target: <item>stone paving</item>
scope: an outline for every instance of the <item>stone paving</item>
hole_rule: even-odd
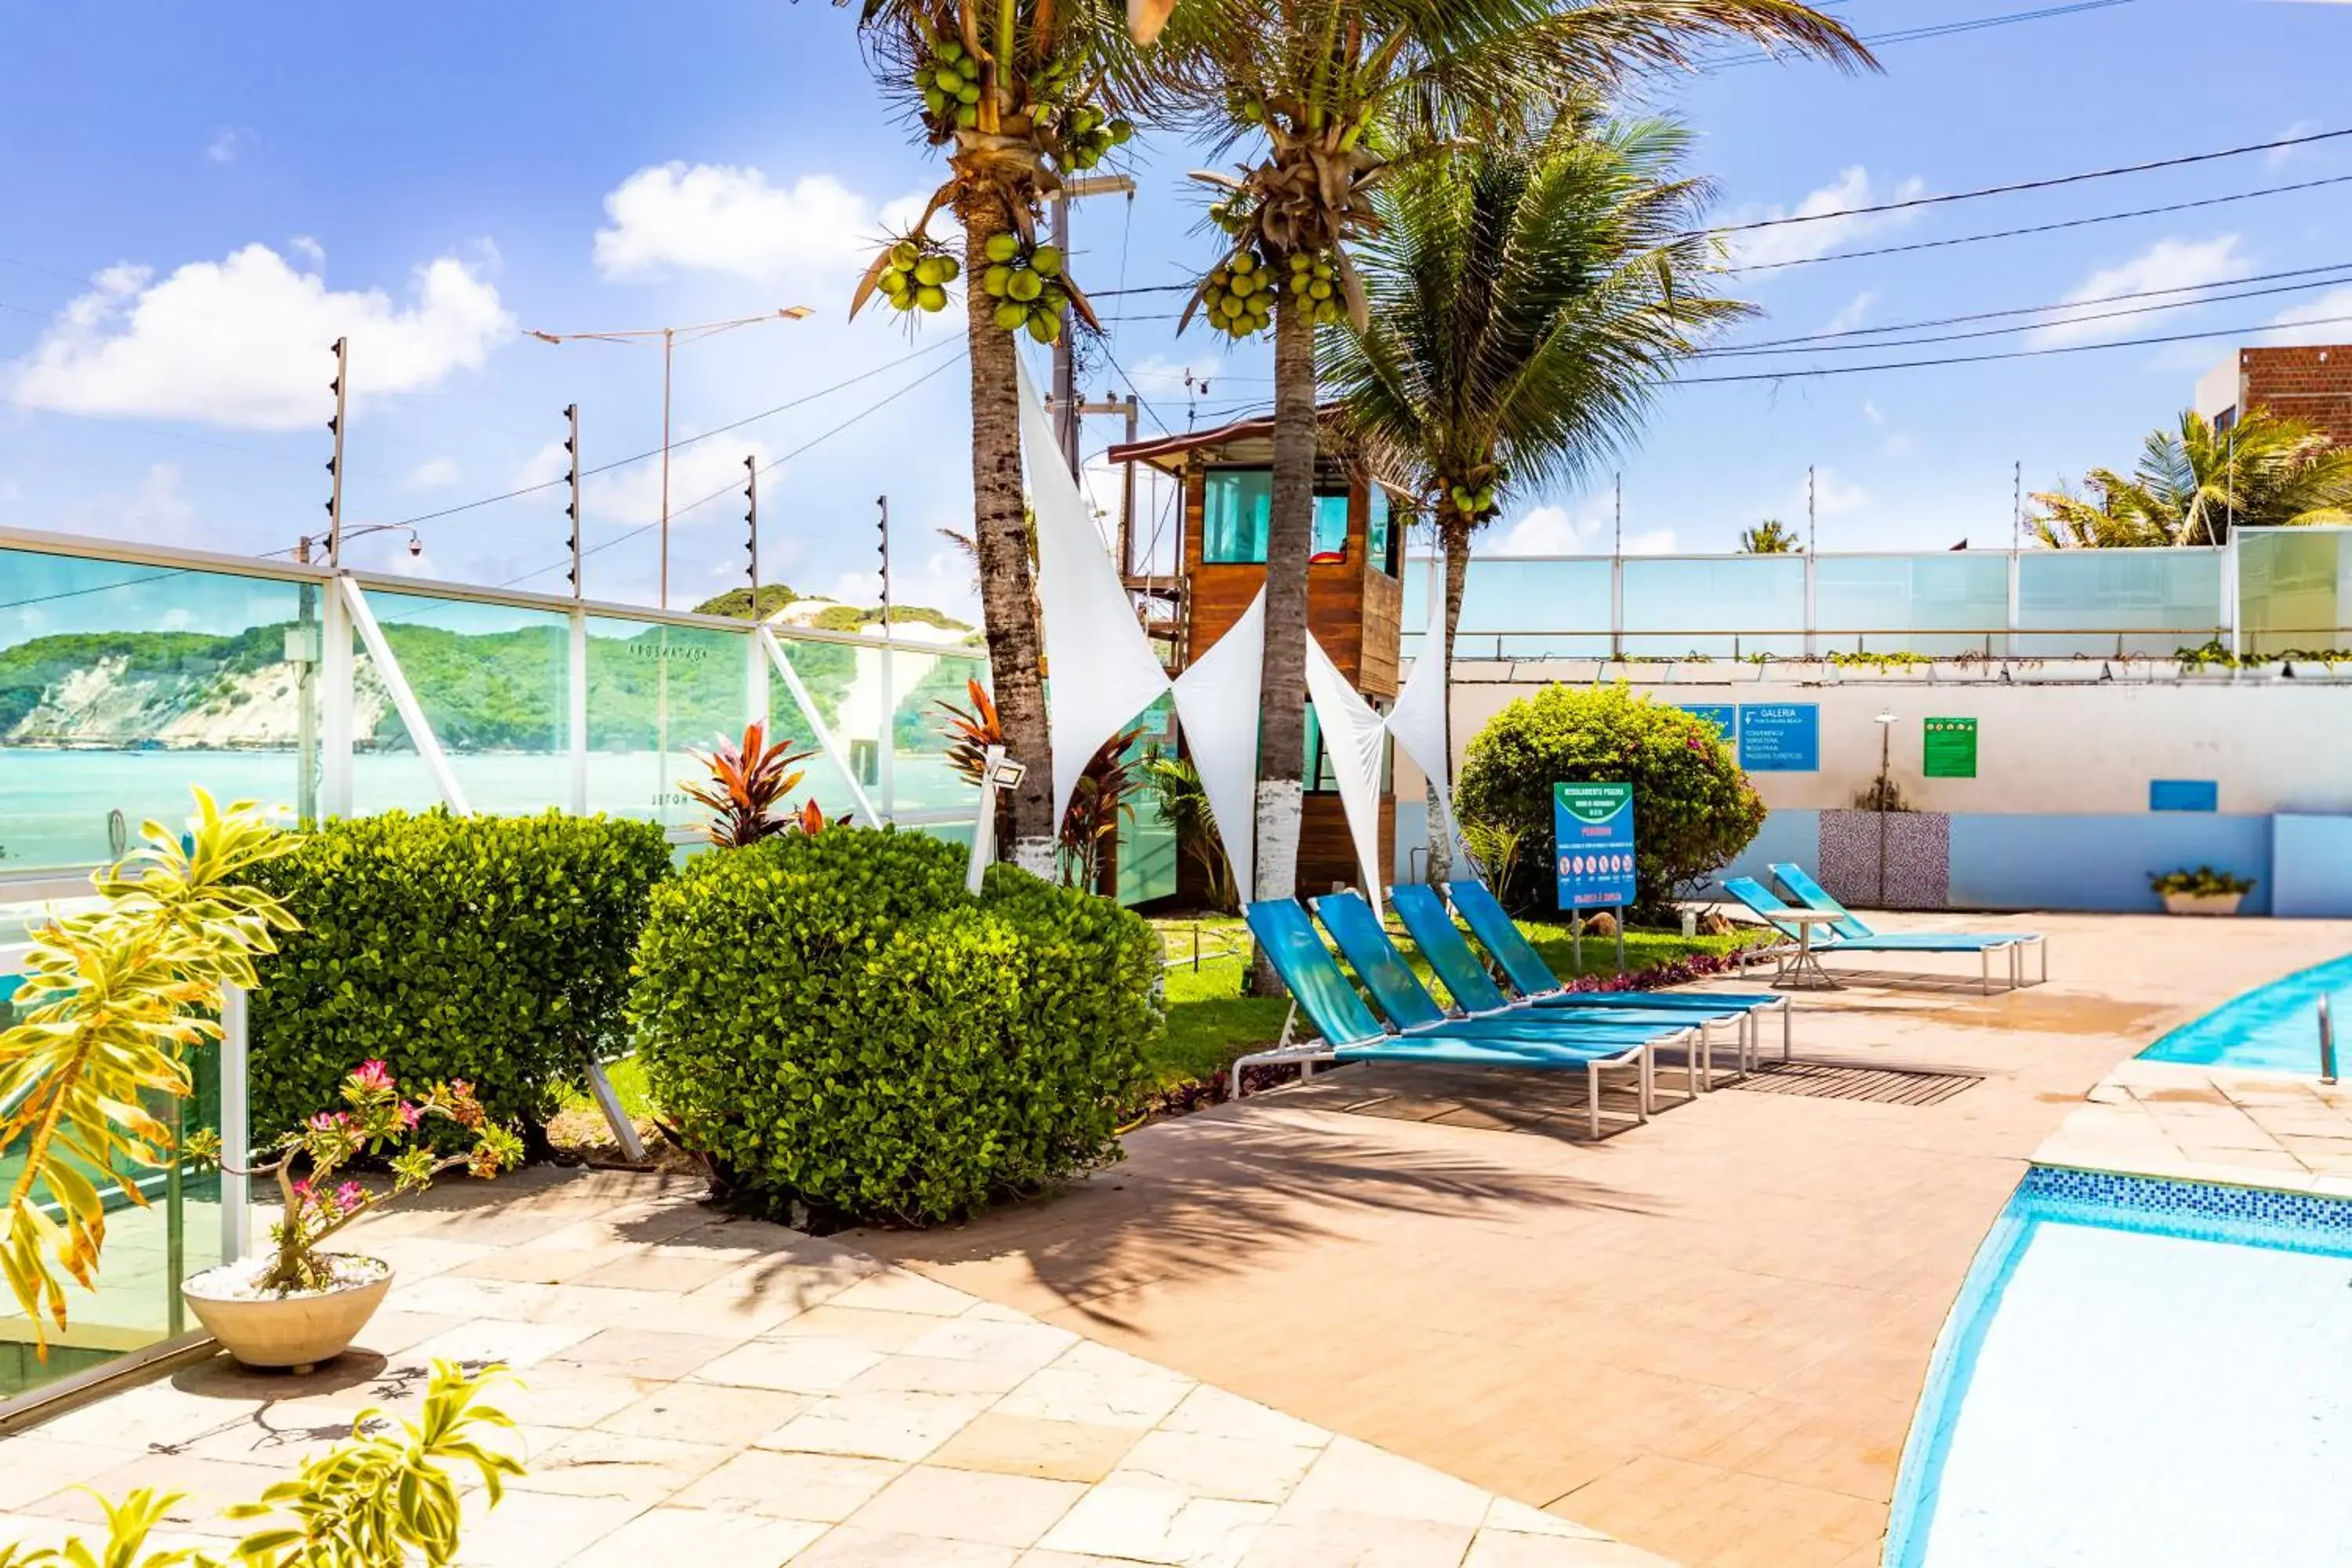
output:
[[[100,1518],[93,1496],[143,1487],[188,1494],[171,1514],[169,1544],[222,1544],[235,1528],[216,1517],[345,1435],[362,1408],[413,1409],[435,1358],[509,1363],[520,1378],[494,1397],[521,1425],[510,1440],[530,1468],[494,1510],[474,1493],[461,1562],[482,1568],[688,1563],[719,1568],[1116,1568],[1137,1564],[1239,1565],[1243,1568],[1630,1568],[1659,1560],[1576,1524],[844,1247],[703,1208],[698,1183],[536,1171],[487,1187],[466,1184],[354,1228],[352,1246],[393,1260],[399,1283],[352,1352],[306,1378],[244,1372],[218,1357],[63,1414],[0,1443],[0,1542],[48,1544]]]
[[[2352,1198],[2352,1085],[2323,1086],[2315,1076],[2135,1060],[2119,1063],[2035,1152],[2037,1163],[2309,1192]]]

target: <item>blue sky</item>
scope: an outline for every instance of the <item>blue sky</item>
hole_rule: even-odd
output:
[[[886,216],[929,191],[939,165],[886,117],[854,46],[853,13],[812,0],[662,7],[590,1],[554,14],[489,5],[14,7],[0,48],[0,142],[16,150],[0,182],[0,522],[245,552],[281,550],[324,521],[328,340],[347,331],[355,345],[347,511],[354,522],[410,519],[549,477],[564,404],[579,402],[591,463],[659,444],[660,357],[639,347],[541,343],[521,333],[662,325],[813,305],[810,321],[755,326],[678,351],[675,420],[684,437],[874,374],[677,455],[673,504],[728,492],[675,522],[672,602],[688,604],[740,581],[740,464],[793,454],[762,482],[768,572],[805,590],[871,596],[876,495],[890,494],[905,600],[968,605],[967,574],[932,532],[967,513],[962,375],[950,317],[911,341],[895,320],[844,321],[849,288]],[[2130,0],[2124,5],[1885,48],[1884,78],[1747,63],[1646,90],[1699,132],[1693,166],[1719,181],[1718,222],[1836,208],[2352,126],[2343,106],[2352,5],[2334,0]],[[2013,462],[2032,489],[2129,458],[2230,345],[2219,340],[1960,366],[1669,390],[1622,475],[1628,548],[1717,550],[1767,514],[1802,525],[1807,464],[1818,466],[1823,550],[2006,543]],[[2232,279],[2352,260],[2352,184],[2027,238],[1742,274],[1733,289],[1765,309],[1747,341]],[[1764,231],[1745,260],[1925,240],[2352,174],[2352,141],[1928,210]],[[1183,145],[1147,138],[1134,161],[1138,199],[1096,198],[1077,210],[1076,276],[1097,291],[1171,280],[1206,259]],[[418,524],[353,546],[354,559],[440,577],[562,589],[560,499],[550,491]],[[1268,353],[1142,318],[1118,324],[1108,353],[1167,424],[1215,420],[1265,395]],[[656,551],[659,478],[650,461],[590,481],[591,593],[649,602]],[[2352,316],[2352,282],[1913,353],[1911,356],[2267,324],[2285,312]],[[1609,548],[1607,479],[1580,492],[1514,496],[1490,546],[1525,551]],[[1864,35],[2027,9],[2024,0],[1853,0],[1839,8]],[[1104,301],[1107,315],[1163,317],[1169,295]],[[1096,354],[1094,395],[1129,384]],[[1758,367],[1718,359],[1693,376]]]

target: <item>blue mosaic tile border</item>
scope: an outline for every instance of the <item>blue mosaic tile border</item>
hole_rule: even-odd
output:
[[[2024,1217],[2310,1253],[2352,1256],[2352,1200],[2263,1188],[2244,1187],[2034,1165],[2020,1185],[2014,1205]]]

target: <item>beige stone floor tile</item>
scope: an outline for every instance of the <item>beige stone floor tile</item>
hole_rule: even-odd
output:
[[[945,1540],[938,1537],[891,1533],[844,1527],[835,1529],[793,1560],[793,1568],[1012,1568],[1017,1555],[1014,1550],[985,1543]]]
[[[286,1467],[268,1464],[236,1462],[182,1453],[148,1454],[26,1504],[19,1511],[94,1524],[103,1521],[97,1494],[117,1500],[132,1489],[145,1488],[162,1494],[184,1494],[163,1515],[164,1523],[174,1529],[231,1534],[239,1527],[218,1519],[222,1509],[256,1500],[267,1488],[286,1477]]]
[[[1032,1376],[1032,1370],[1019,1363],[977,1360],[936,1358],[908,1353],[891,1355],[856,1376],[845,1387],[852,1390],[888,1390],[1000,1395],[1008,1393]]]
[[[1284,1518],[1296,1521],[1320,1512],[1357,1513],[1429,1521],[1475,1529],[1482,1522],[1491,1500],[1488,1494],[1467,1482],[1343,1436],[1336,1439],[1318,1458],[1283,1506]]]
[[[1105,1483],[1088,1490],[1038,1544],[1052,1550],[1201,1568],[1237,1564],[1275,1512],[1273,1505],[1198,1497],[1173,1487]]]
[[[375,1313],[352,1342],[352,1352],[362,1353],[372,1352],[395,1358],[429,1338],[460,1325],[465,1320],[446,1314],[407,1310],[389,1307]]]
[[[586,1427],[603,1425],[615,1413],[631,1406],[664,1384],[659,1381],[550,1359],[492,1385],[482,1398],[522,1424],[549,1427]]]
[[[642,1503],[621,1497],[561,1495],[508,1489],[494,1509],[479,1492],[467,1497],[458,1559],[464,1568],[547,1568],[609,1536],[643,1510]]]
[[[642,1512],[595,1544],[564,1561],[568,1568],[643,1568],[646,1563],[669,1562],[707,1564],[716,1568],[778,1568],[824,1533],[824,1525],[754,1514],[667,1506]]]
[[[737,1386],[680,1382],[646,1384],[638,1398],[593,1418],[593,1424],[605,1430],[639,1436],[745,1447],[783,1424],[806,1406],[809,1397],[799,1394]]]
[[[920,1464],[894,1480],[846,1521],[850,1526],[887,1533],[919,1534],[1023,1549],[1034,1545],[1087,1489],[1083,1484],[1035,1477],[939,1468]]]
[[[937,1359],[974,1361],[1034,1371],[1056,1361],[1078,1343],[1078,1336],[1067,1330],[1031,1321],[1005,1322],[968,1315],[936,1325],[903,1346],[907,1354]]]
[[[936,1467],[1037,1476],[1058,1480],[1097,1482],[1108,1477],[1145,1434],[1141,1428],[1030,1418],[987,1410],[975,1417],[928,1458],[927,1463]]]
[[[990,1396],[878,1392],[836,1394],[816,1397],[801,1413],[759,1441],[759,1447],[781,1451],[826,1453],[909,1461],[924,1459],[990,1405]]]
[[[1241,1561],[1242,1568],[1458,1568],[1472,1542],[1474,1531],[1465,1526],[1367,1514],[1330,1512],[1298,1521],[1276,1521],[1260,1531]]]
[[[762,1514],[830,1524],[847,1519],[907,1468],[903,1462],[826,1454],[788,1453],[750,1448],[738,1454],[675,1495],[677,1505]]]
[[[1131,1568],[1132,1560],[1122,1560],[1087,1554],[1036,1549],[1023,1553],[1016,1559],[1016,1568]]]
[[[953,1318],[961,1315],[973,1304],[973,1297],[908,1270],[887,1269],[865,1278],[832,1300],[841,1307],[910,1312]]]
[[[1483,1531],[1591,1540],[1605,1539],[1601,1533],[1576,1521],[1552,1514],[1508,1498],[1498,1496],[1492,1500],[1479,1528]]]
[[[530,1449],[526,1474],[507,1483],[513,1489],[572,1496],[621,1497],[648,1507],[664,1500],[724,1463],[732,1452],[720,1445],[686,1442],[592,1429],[564,1433],[551,1447]]]
[[[1319,1447],[1330,1442],[1330,1432],[1206,1383],[1194,1386],[1160,1425],[1161,1430]]]
[[[884,1355],[905,1350],[917,1340],[942,1327],[941,1321],[934,1315],[848,1308],[828,1302],[800,1312],[762,1333],[762,1338],[791,1338],[812,1337],[843,1340]]]
[[[36,1429],[45,1439],[83,1443],[136,1453],[190,1443],[209,1433],[240,1424],[247,1416],[241,1404],[182,1389],[170,1380],[137,1385],[102,1400],[77,1406],[44,1422]]]
[[[1462,1561],[1462,1568],[1674,1568],[1664,1558],[1613,1540],[1561,1538],[1489,1530],[1480,1531]]]
[[[569,1282],[598,1287],[653,1289],[683,1294],[733,1273],[748,1259],[730,1248],[702,1256],[667,1247],[650,1247],[604,1261],[587,1272],[573,1277]],[[606,1258],[601,1251],[588,1256]]]
[[[366,1250],[392,1267],[397,1279],[412,1281],[456,1269],[472,1267],[484,1259],[501,1255],[499,1249],[486,1244],[465,1240],[453,1236],[371,1237]]]
[[[598,1331],[595,1325],[584,1323],[550,1323],[478,1318],[424,1340],[405,1352],[404,1357],[427,1363],[436,1359],[467,1364],[496,1363],[516,1369],[528,1368],[588,1338]]]
[[[1067,1359],[1034,1373],[1006,1395],[998,1407],[1003,1414],[1099,1425],[1150,1427],[1166,1419],[1193,1385],[1138,1361],[1133,1367],[1100,1368],[1083,1361],[1074,1364]]]
[[[804,1337],[756,1340],[738,1346],[708,1361],[692,1373],[697,1381],[807,1394],[823,1394],[845,1388],[885,1361],[884,1355],[850,1342]]]
[[[604,1329],[550,1356],[549,1361],[627,1377],[669,1381],[680,1379],[721,1357],[740,1343],[740,1340],[635,1328]]]
[[[528,1284],[552,1285],[568,1283],[614,1262],[610,1253],[581,1248],[527,1246],[505,1248],[481,1248],[478,1256],[449,1270],[457,1278],[491,1279]]]
[[[15,1509],[131,1463],[136,1454],[121,1448],[48,1438],[37,1430],[0,1440],[0,1510]]]
[[[1321,1447],[1251,1438],[1160,1430],[1143,1436],[1108,1479],[1113,1483],[1163,1483],[1197,1495],[1276,1504],[1286,1500],[1325,1450]]]

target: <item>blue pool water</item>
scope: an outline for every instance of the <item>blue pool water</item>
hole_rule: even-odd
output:
[[[2316,1004],[2324,995],[2339,1022],[2352,1017],[2352,954],[2299,972],[2241,995],[2193,1021],[2170,1031],[2140,1054],[2142,1058],[2195,1065],[2317,1072]]]
[[[2308,1568],[2352,1559],[2352,1203],[2290,1194],[2034,1168],[1985,1241],[1941,1334],[1899,1473],[1885,1561],[1890,1568],[2190,1568],[2226,1564]]]

